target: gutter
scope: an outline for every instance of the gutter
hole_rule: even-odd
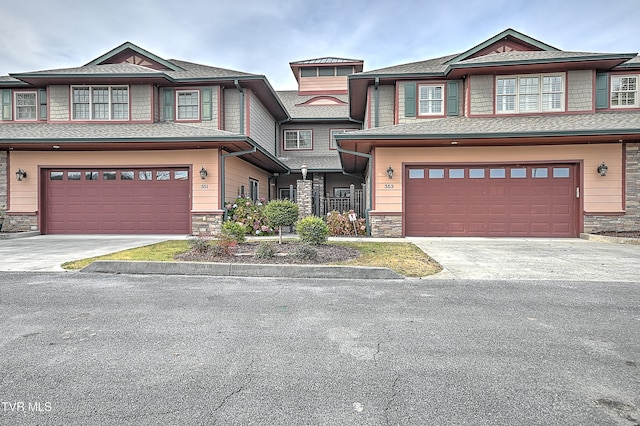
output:
[[[372,155],[343,149],[340,145],[340,141],[336,139],[336,147],[338,152],[362,157],[369,159],[368,176],[368,192],[369,208],[365,208],[366,231],[368,236],[372,235],[371,234],[371,229],[369,217],[369,213],[371,209],[372,199],[373,201],[372,194],[373,183],[372,178],[372,163],[371,165]],[[343,171],[343,174],[356,177],[361,177],[351,174],[349,174]]]

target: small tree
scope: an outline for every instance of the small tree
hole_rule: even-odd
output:
[[[294,224],[298,218],[298,206],[290,200],[274,200],[267,204],[264,209],[264,213],[270,225],[279,229],[279,243],[282,244],[282,226],[290,226]]]
[[[296,223],[296,231],[301,241],[308,244],[315,245],[323,244],[328,240],[329,228],[322,218],[314,216],[307,216]]]

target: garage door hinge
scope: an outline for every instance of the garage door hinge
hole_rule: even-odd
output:
[[[578,187],[576,187],[576,198],[579,198],[580,196],[580,188]]]

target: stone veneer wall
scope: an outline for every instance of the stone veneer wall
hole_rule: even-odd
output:
[[[297,180],[297,188],[296,199],[299,210],[299,219],[309,216],[313,214],[312,206],[313,188],[313,180]]]
[[[192,235],[211,234],[219,234],[222,229],[222,225],[224,217],[224,212],[214,212],[212,213],[206,213],[192,214]]]
[[[584,232],[588,233],[592,233],[608,231],[640,231],[640,143],[630,143],[626,145],[626,212],[622,215],[585,215],[584,220]]]
[[[401,213],[376,214],[369,213],[369,218],[371,233],[371,237],[402,237],[402,217]]]
[[[18,215],[9,215],[5,216],[2,228],[2,232],[16,232],[37,231],[39,230],[38,223],[38,216],[34,214],[20,214]]]

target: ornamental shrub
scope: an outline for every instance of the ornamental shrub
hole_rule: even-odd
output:
[[[273,244],[267,241],[261,241],[254,255],[254,259],[268,259],[274,257],[276,254],[276,250]]]
[[[318,251],[313,247],[307,244],[302,244],[295,247],[290,254],[294,259],[301,261],[316,261],[318,258]]]
[[[341,236],[346,235],[350,236],[361,235],[366,235],[366,220],[363,218],[357,218],[356,222],[351,222],[349,218],[349,213],[353,213],[353,209],[348,213],[345,212],[341,214],[337,211],[332,211],[327,214],[327,224],[329,228],[329,232],[331,236]]]
[[[301,241],[308,244],[316,245],[325,243],[328,239],[329,229],[327,225],[322,218],[315,216],[307,216],[296,223],[296,231]]]
[[[213,238],[212,234],[206,233],[201,233],[201,234],[193,236],[188,239],[188,244],[192,250],[198,253],[207,253],[211,247],[210,242]]]
[[[256,235],[272,235],[274,232],[273,228],[268,224],[264,213],[264,209],[266,200],[263,198],[255,202],[249,198],[237,198],[234,202],[225,204],[228,214],[228,220],[237,222],[243,226],[245,234]]]
[[[223,235],[228,237],[228,238],[232,239],[238,243],[243,243],[246,239],[245,227],[240,223],[232,220],[228,220],[223,223],[221,231]]]
[[[279,232],[279,243],[282,244],[282,226],[290,226],[294,224],[298,217],[298,206],[290,200],[274,200],[267,204],[264,209],[264,214],[266,217],[269,224],[275,228],[278,228]]]

